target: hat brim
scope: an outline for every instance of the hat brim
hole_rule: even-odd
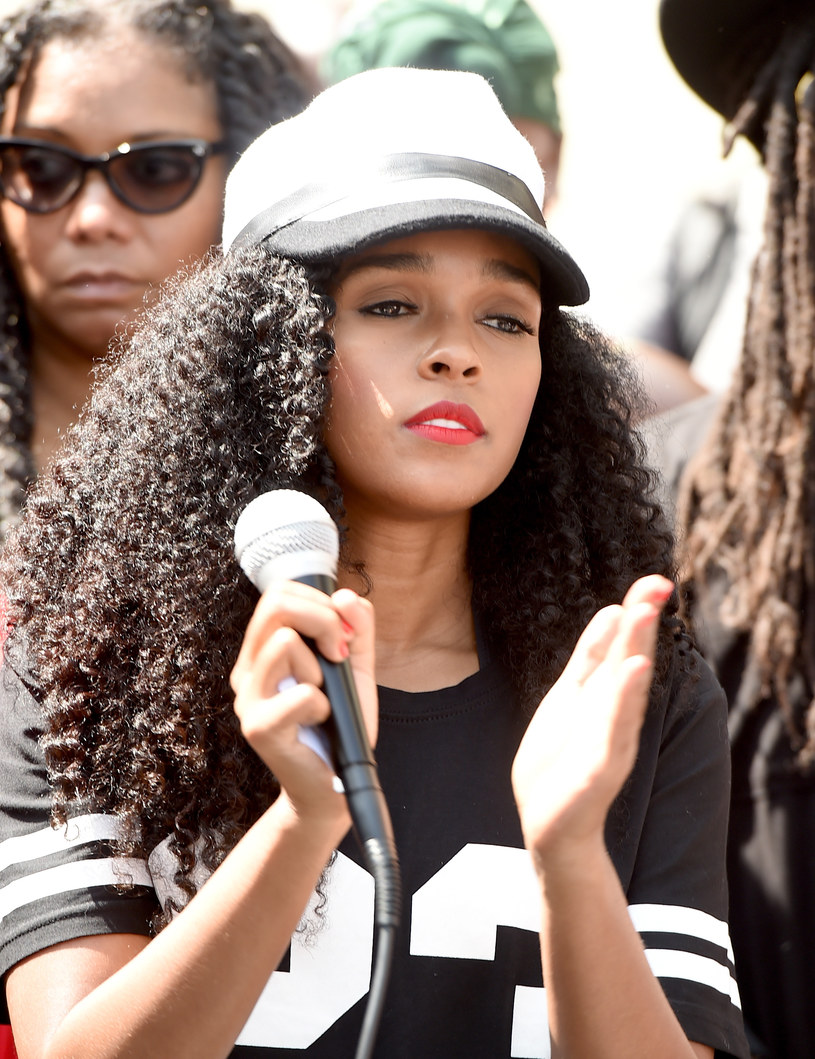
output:
[[[740,102],[739,95],[748,91],[760,69],[777,45],[788,22],[805,9],[804,0],[661,0],[659,12],[660,29],[667,52],[680,75],[699,96],[728,120],[732,119]],[[760,123],[750,130],[750,138],[760,147],[764,137]]]
[[[547,305],[578,306],[589,299],[589,287],[583,272],[565,248],[543,227],[522,214],[498,205],[453,199],[433,200],[424,199],[389,204],[321,221],[299,219],[264,236],[261,242],[274,252],[306,262],[337,259],[360,252],[370,246],[421,231],[473,228],[497,232],[515,239],[528,248],[541,264],[541,287],[543,303]]]

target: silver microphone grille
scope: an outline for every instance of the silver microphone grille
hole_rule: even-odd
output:
[[[235,554],[244,572],[261,592],[276,580],[294,580],[307,575],[323,574],[335,579],[338,555],[338,534],[336,526],[324,507],[312,497],[294,490],[273,490],[256,498],[242,511],[235,528]]]

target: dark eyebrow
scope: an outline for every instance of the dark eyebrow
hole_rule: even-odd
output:
[[[118,140],[116,146],[125,143],[132,143],[184,139],[206,139],[207,137],[195,135],[179,130],[160,129],[137,132],[130,136],[125,136]],[[33,139],[37,139],[43,136],[50,137],[57,141],[70,145],[72,137],[59,128],[47,126],[31,125],[22,122],[14,125],[12,135]]]
[[[485,265],[484,272],[487,276],[521,283],[531,287],[536,294],[540,294],[541,286],[540,277],[533,274],[526,269],[512,264],[502,259],[490,259]]]
[[[433,261],[431,256],[407,252],[401,253],[378,253],[374,251],[356,257],[341,267],[336,278],[340,283],[357,272],[370,268],[377,268],[424,273],[432,272]],[[536,294],[540,294],[540,278],[524,268],[512,264],[500,258],[493,258],[486,262],[483,271],[487,276],[524,284],[532,288]]]
[[[357,272],[372,268],[380,268],[398,271],[410,271],[424,273],[432,271],[432,260],[429,256],[412,253],[381,253],[371,252],[356,257],[346,264],[342,265],[337,275],[337,280],[341,282]]]

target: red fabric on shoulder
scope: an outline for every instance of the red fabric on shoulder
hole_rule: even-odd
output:
[[[14,1044],[11,1028],[9,1025],[0,1025],[0,1059],[18,1059],[17,1053]]]

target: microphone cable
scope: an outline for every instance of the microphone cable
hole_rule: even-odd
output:
[[[401,878],[389,811],[379,783],[374,756],[367,736],[349,663],[333,663],[321,657],[315,650],[324,678],[324,690],[333,711],[327,723],[309,731],[309,744],[336,771],[345,792],[355,832],[364,861],[374,880],[374,918],[375,934],[371,981],[355,1059],[371,1059],[387,993],[401,913]],[[312,497],[293,489],[278,489],[259,495],[243,510],[235,526],[235,554],[244,573],[261,593],[274,581],[291,580],[308,584],[329,595],[335,590],[339,544],[337,528],[326,509]],[[331,751],[323,753],[326,737]]]

